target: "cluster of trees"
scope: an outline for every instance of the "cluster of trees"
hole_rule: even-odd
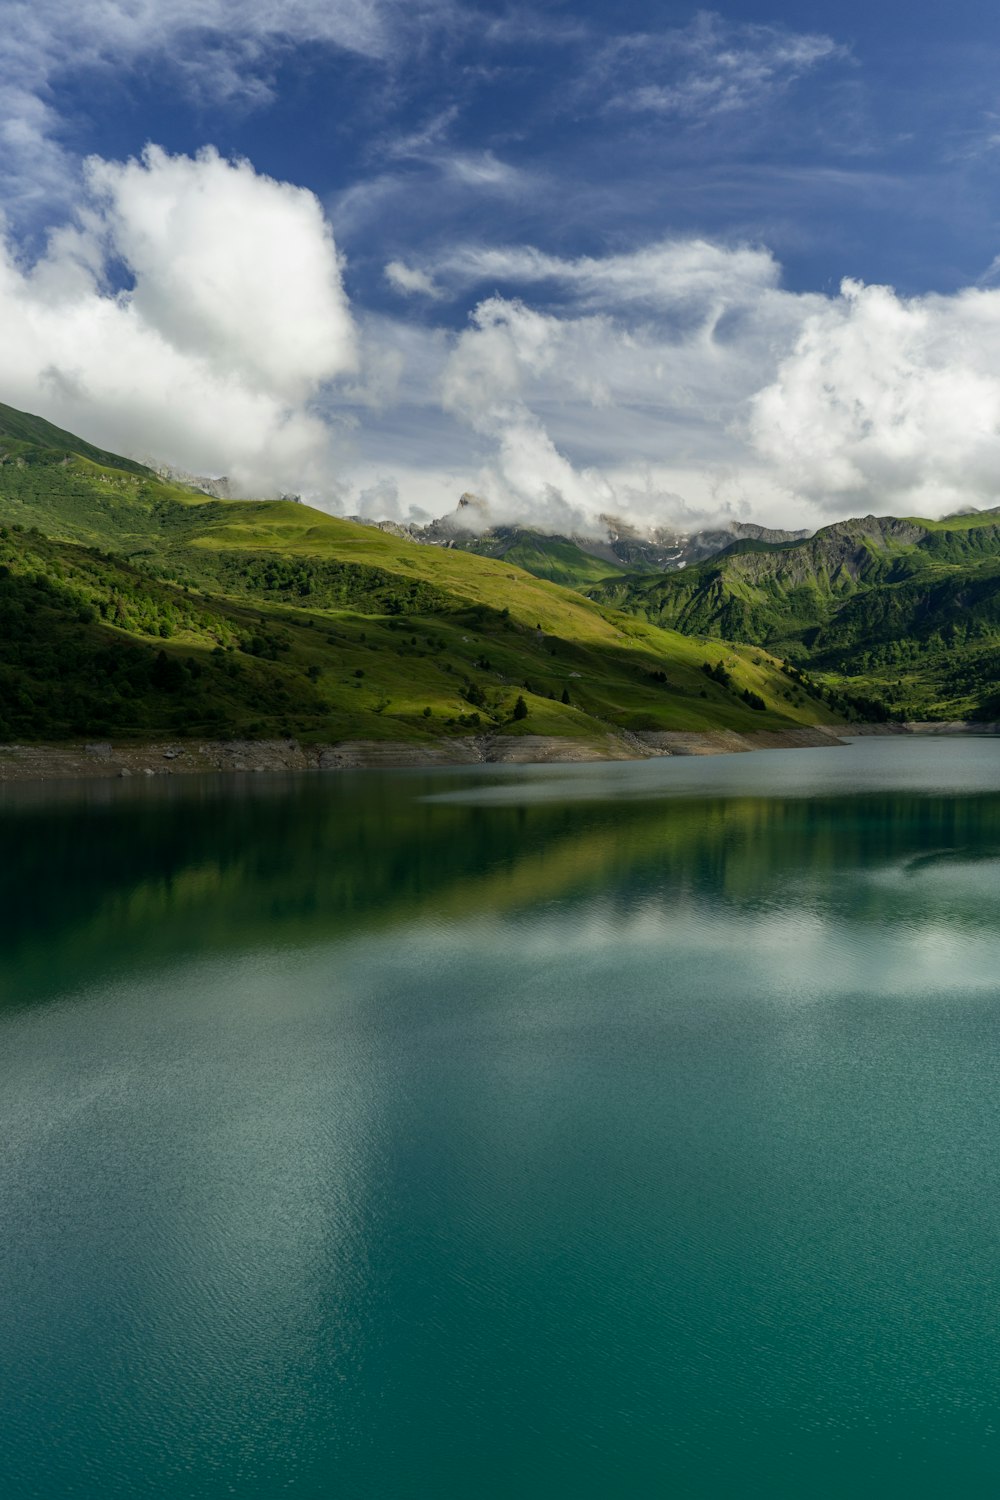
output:
[[[477,683],[469,681],[463,690],[462,697],[474,708],[484,712],[496,722],[503,716],[499,697],[492,707],[482,687]],[[510,717],[516,722],[528,717],[528,705],[523,695],[518,695]],[[474,717],[476,723],[480,723],[480,713],[470,716],[460,716],[457,723],[464,724]],[[562,701],[567,704],[570,702],[568,692],[564,690]]]
[[[729,688],[732,683],[732,677],[721,660],[714,665],[704,661],[701,669],[705,676],[714,681],[724,688]]]
[[[31,578],[39,589],[47,591],[84,624],[97,620],[138,635],[166,640],[183,631],[207,641],[233,645],[237,637],[227,622],[182,591],[163,587],[130,565],[125,559],[83,548],[62,549],[35,530],[24,531],[18,526],[0,527],[0,570]]]
[[[243,665],[237,655],[218,642],[240,639],[235,623],[206,603],[196,608],[111,558],[77,549],[62,548],[33,533],[0,530],[0,739],[55,738],[96,733],[235,732],[248,728],[247,719],[284,719],[294,713],[322,713],[323,705],[312,682],[291,672]],[[156,643],[165,633],[156,622],[191,628],[204,638],[200,649],[167,650]]]
[[[290,650],[291,644],[286,634],[267,630],[264,626],[261,629],[240,637],[239,650],[248,655],[276,662],[282,653]]]
[[[20,577],[6,570],[0,572],[0,738],[54,736],[140,726],[169,719],[172,706],[181,690],[200,698],[199,685],[206,669],[194,657],[183,660],[125,640],[113,640],[81,618],[76,601],[42,577]],[[215,700],[206,696],[204,718],[212,718]]]

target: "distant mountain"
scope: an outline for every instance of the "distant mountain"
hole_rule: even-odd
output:
[[[227,476],[198,476],[176,467],[168,465],[156,465],[154,471],[159,479],[172,483],[180,484],[214,498],[227,499],[234,498],[232,486]]]
[[[834,523],[805,540],[777,543],[747,537],[685,572],[609,581],[587,591],[590,596],[687,634],[753,642],[887,703],[900,717],[996,717],[1000,711],[1000,512],[1000,508],[936,520],[871,516]]]
[[[495,558],[505,557],[537,576],[575,588],[597,583],[604,578],[624,573],[657,573],[677,571],[720,552],[743,538],[782,544],[810,536],[810,531],[782,531],[736,521],[725,527],[686,533],[665,527],[642,528],[607,514],[599,517],[600,530],[594,533],[551,534],[532,527],[495,523],[488,502],[468,492],[460,497],[456,510],[424,525],[405,525],[393,522],[367,522],[398,536],[404,536],[422,544],[453,548]]]
[[[722,551],[737,541],[746,538],[776,543],[795,541],[812,535],[809,531],[782,531],[744,522],[731,522],[724,527],[704,529],[688,533],[664,527],[639,528],[614,517],[605,515],[600,518],[608,532],[608,544],[617,560],[630,572],[670,572],[679,571]]]

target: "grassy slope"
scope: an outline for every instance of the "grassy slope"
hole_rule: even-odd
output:
[[[450,628],[449,657],[460,670],[469,670],[485,653],[491,664],[480,679],[484,688],[499,680],[517,684],[526,679],[544,695],[566,688],[589,715],[632,728],[776,727],[774,715],[798,723],[815,722],[830,714],[790,688],[773,658],[754,650],[727,648],[737,689],[757,690],[769,705],[769,713],[750,713],[734,694],[706,681],[700,669],[708,654],[715,663],[721,653],[674,632],[667,632],[611,610],[597,609],[566,589],[531,576],[511,564],[451,550],[430,549],[287,502],[220,502],[201,525],[194,514],[184,549],[171,555],[214,576],[237,556],[327,561],[388,573],[406,589],[420,585],[442,591],[445,608],[416,618]],[[527,731],[570,733],[573,720],[558,704],[535,705]],[[655,671],[666,671],[669,687],[651,679]]]
[[[737,545],[722,556],[678,574],[611,584],[591,593],[656,622],[690,632],[762,642],[855,693],[881,698],[901,717],[995,716],[1000,688],[1000,515],[990,512],[932,522],[914,518],[851,521],[828,527],[806,542],[784,546]]]
[[[0,524],[36,527],[46,535],[131,556],[152,556],[160,549],[163,520],[183,513],[203,497],[181,486],[166,484],[144,470],[116,468],[89,458],[12,442],[0,433]]]
[[[10,435],[0,442],[9,459],[0,468],[0,659],[0,733],[21,738],[99,734],[295,734],[308,739],[421,738],[480,730],[596,737],[609,728],[778,728],[836,718],[829,708],[789,681],[769,655],[746,647],[705,646],[592,603],[505,562],[418,545],[287,502],[217,501],[157,480],[139,467],[113,467],[66,449],[17,449]],[[699,668],[724,656],[734,681],[729,688],[707,680]],[[766,712],[753,712],[739,696],[745,688],[765,699]],[[519,693],[530,707],[526,720],[510,717]]]
[[[98,465],[106,465],[120,471],[151,478],[151,471],[144,466],[99,448],[57,427],[41,418],[0,403],[0,450],[16,454],[16,445],[24,445],[24,451],[31,449],[40,454],[55,454],[61,458],[68,454],[74,454]]]
[[[546,535],[529,529],[512,530],[500,540],[486,539],[469,543],[457,543],[461,550],[511,563],[538,577],[575,589],[596,585],[611,577],[620,576],[626,571],[624,566],[593,556],[567,537]]]

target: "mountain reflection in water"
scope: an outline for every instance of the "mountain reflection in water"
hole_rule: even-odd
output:
[[[5,1496],[94,1500],[274,1500],[454,1500],[634,1495],[818,1497],[992,1493],[1000,1460],[995,1322],[1000,1293],[1000,926],[996,898],[1000,833],[1000,740],[869,741],[846,748],[608,766],[117,783],[3,790],[0,874],[0,1487]]]

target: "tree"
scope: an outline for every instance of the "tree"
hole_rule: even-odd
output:
[[[151,681],[154,688],[166,692],[177,692],[185,685],[185,674],[182,666],[175,658],[167,656],[165,652],[161,650],[154,661],[151,673]]]
[[[561,697],[561,703],[564,705],[570,705],[571,701],[568,689],[564,687]]]
[[[524,720],[528,715],[528,707],[524,698],[519,695],[515,703],[512,716],[515,721]]]
[[[708,677],[724,687],[729,687],[732,681],[731,676],[721,660],[714,667],[706,661],[702,665],[702,671]]]

